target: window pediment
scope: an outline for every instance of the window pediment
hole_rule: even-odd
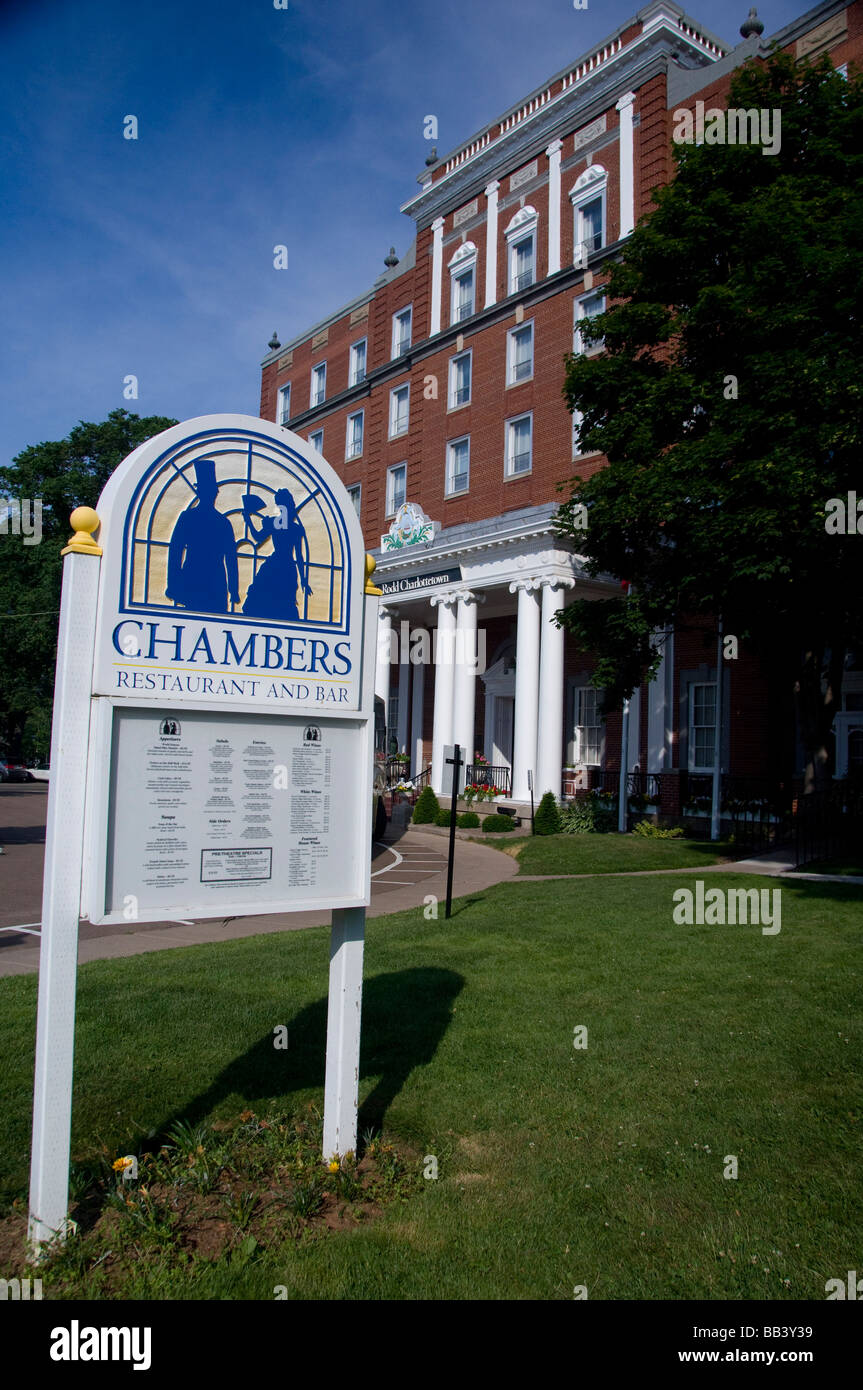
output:
[[[505,235],[509,237],[518,232],[530,230],[531,225],[538,221],[538,215],[536,210],[533,206],[528,204],[518,210],[505,229]]]
[[[476,258],[477,252],[477,246],[470,240],[463,242],[448,263],[448,268],[451,270],[467,266]]]

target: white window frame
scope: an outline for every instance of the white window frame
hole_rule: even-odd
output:
[[[594,164],[582,173],[570,190],[569,194],[573,209],[573,264],[577,267],[586,267],[589,256],[607,244],[607,207],[608,173],[601,164]],[[584,209],[598,198],[601,202],[600,248],[586,247],[584,231]]]
[[[355,509],[358,519],[361,515],[362,487],[361,483],[347,485],[347,490]]]
[[[714,770],[716,719],[716,680],[712,681],[695,681],[690,684],[688,694],[687,763],[690,773],[712,774]],[[714,693],[714,721],[712,725],[703,724],[696,727],[712,729],[711,743],[711,758],[709,764],[700,764],[695,761],[695,700],[696,690],[711,688]]]
[[[535,339],[534,320],[531,319],[516,325],[507,332],[507,342],[506,386],[514,386],[533,379],[534,373],[534,357]],[[530,334],[530,372],[520,377],[515,376],[516,367],[515,346],[518,336],[526,332]]]
[[[391,358],[395,359],[409,351],[412,344],[412,303],[395,312],[392,317],[392,341]],[[406,345],[401,346],[404,340],[404,335],[399,332],[400,322],[407,318],[408,330]]]
[[[350,346],[349,377],[349,387],[360,385],[365,379],[367,374],[368,342],[366,336]],[[359,348],[363,348],[363,363],[361,376],[357,371],[357,356]]]
[[[539,221],[536,209],[527,204],[517,212],[505,229],[507,244],[507,291],[508,295],[522,292],[538,282],[538,250],[539,246],[538,229]],[[518,250],[528,240],[532,240],[532,277],[526,285],[518,285],[515,270]]]
[[[322,427],[317,430],[310,432],[308,440],[312,448],[316,449],[323,456],[324,431]],[[320,443],[315,442],[319,439]]]
[[[464,435],[447,442],[446,451],[445,496],[450,497],[463,495],[469,491],[470,481],[470,435]],[[467,452],[466,467],[460,470],[458,474],[453,473],[453,464],[456,446],[467,444]],[[454,478],[465,475],[466,479],[464,486],[457,488],[453,487]]]
[[[453,326],[471,317],[476,311],[477,278],[476,274],[477,258],[477,247],[472,241],[465,241],[458,249],[448,264],[451,279],[450,300],[450,324]],[[471,291],[469,304],[466,308],[466,312],[460,309],[457,302],[461,282],[469,274],[471,278]]]
[[[346,425],[346,433],[345,456],[347,462],[362,456],[364,444],[364,409],[348,414]],[[356,442],[354,424],[359,419],[359,447],[356,447]]]
[[[395,465],[391,465],[387,470],[386,497],[386,518],[394,517],[399,508],[406,500],[406,477],[407,469],[406,460]],[[401,501],[396,503],[394,492],[395,475],[400,472],[404,475],[404,493]]]
[[[312,367],[310,382],[310,408],[314,408],[324,403],[326,399],[326,384],[327,366],[326,359]],[[323,390],[319,399],[316,390],[316,381],[319,373],[322,373],[322,378]]]
[[[287,382],[278,387],[277,398],[277,424],[285,426],[290,418],[291,383]]]
[[[602,307],[598,314],[606,313],[607,307],[607,298],[604,287],[600,287],[580,296],[574,301],[573,350],[576,355],[595,356],[604,351],[604,338],[588,345],[582,341],[579,325],[586,319],[595,315],[585,314],[585,306],[593,300],[602,299]]]
[[[520,414],[505,421],[505,478],[520,478],[528,475],[532,470],[533,436],[533,411]],[[515,456],[512,447],[515,436],[515,426],[525,420],[529,421],[530,429],[530,440],[528,453],[529,461],[528,466],[517,471],[512,468],[512,462]]]
[[[393,439],[401,437],[408,433],[410,425],[410,382],[391,388],[390,393],[389,423],[388,438]],[[402,392],[407,392],[407,407],[404,428],[397,428],[398,416],[397,407],[397,398]]]
[[[601,691],[591,684],[575,684],[572,689],[571,726],[572,728],[573,766],[594,767],[601,766],[604,752],[605,728],[600,712]],[[583,697],[593,697],[593,712],[596,722],[591,724],[579,723],[579,716],[583,711],[580,707]],[[590,743],[594,744],[596,760],[588,762],[585,754],[590,752]],[[585,731],[597,730],[595,738],[589,738]]]
[[[448,410],[455,410],[463,408],[471,403],[472,393],[472,349],[468,349],[460,353],[455,354],[449,361],[448,378]],[[469,365],[467,393],[467,400],[460,402],[455,401],[456,391],[457,371],[456,364],[464,359],[468,360]]]

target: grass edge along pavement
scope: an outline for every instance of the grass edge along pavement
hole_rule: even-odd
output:
[[[198,1256],[172,1261],[168,1243],[135,1264],[122,1297],[271,1298],[278,1285],[292,1298],[568,1298],[583,1284],[592,1299],[822,1299],[825,1283],[859,1264],[861,1123],[859,981],[863,894],[852,885],[783,883],[782,933],[765,938],[758,927],[679,927],[672,924],[672,891],[693,879],[681,876],[506,884],[457,901],[451,922],[426,920],[420,908],[368,923],[360,1131],[380,1120],[395,1151],[413,1155],[415,1185],[367,1221],[214,1261]],[[265,1112],[321,1105],[327,969],[326,928],[93,963],[81,969],[73,1144],[75,1158],[128,1151],[129,1135]],[[4,1145],[0,1155],[6,1192],[23,1193],[29,1136],[35,982],[31,976],[2,980]],[[713,872],[711,887],[763,887],[765,881]],[[65,1287],[68,1294],[95,1287],[94,1270]],[[438,1179],[418,1176],[429,1155],[438,1158]],[[275,1050],[273,1029],[288,1027],[288,1050]],[[723,1177],[729,1154],[740,1164],[736,1180]],[[573,1046],[578,1027],[587,1028],[587,1047]]]

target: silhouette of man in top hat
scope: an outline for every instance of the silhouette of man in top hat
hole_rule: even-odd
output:
[[[194,462],[197,500],[182,512],[175,525],[169,544],[166,595],[178,605],[197,611],[227,613],[229,598],[235,604],[239,604],[239,586],[235,536],[231,522],[215,506],[219,486],[215,476],[215,460],[199,459]]]

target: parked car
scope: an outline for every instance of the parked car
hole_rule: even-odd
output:
[[[7,775],[6,780],[13,782],[29,782],[35,780],[33,775],[25,765],[19,761],[13,760],[7,760],[5,766]]]

